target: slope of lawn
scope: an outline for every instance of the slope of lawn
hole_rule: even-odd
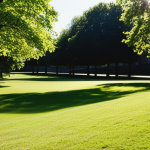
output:
[[[85,150],[89,149],[91,150],[104,149],[111,150],[150,149],[150,95],[150,81],[114,80],[101,80],[74,78],[54,76],[38,76],[15,74],[17,75],[11,75],[11,77],[0,81],[0,150],[26,150],[30,149],[35,150],[47,149],[54,150],[64,149],[71,150],[78,150],[76,149]]]

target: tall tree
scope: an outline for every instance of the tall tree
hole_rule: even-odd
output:
[[[125,24],[131,24],[132,26],[128,32],[125,32],[127,38],[122,41],[126,43],[130,46],[132,46],[134,47],[134,51],[138,52],[140,54],[144,51],[148,51],[149,54],[150,52],[150,30],[149,26],[150,22],[150,5],[149,0],[117,0],[117,3],[122,6],[123,12],[121,18],[121,20],[125,22]]]
[[[68,51],[74,55],[74,59],[78,58],[78,60],[86,61],[85,62],[86,64],[89,63],[92,65],[97,64],[101,64],[114,63],[123,61],[127,61],[129,59],[122,59],[123,55],[121,54],[125,51],[127,52],[131,51],[132,52],[130,48],[128,48],[125,44],[121,43],[121,40],[126,37],[125,36],[122,32],[127,30],[128,29],[132,27],[128,26],[125,26],[124,23],[119,21],[122,11],[120,7],[112,3],[108,4],[104,3],[99,3],[99,4],[85,12],[81,18],[84,18],[84,22],[83,19],[78,20],[74,23],[70,29],[77,27],[74,34],[72,30],[69,31],[73,33],[72,34],[71,39],[68,44]]]
[[[53,32],[53,25],[57,20],[57,13],[54,9],[49,3],[52,0],[16,0],[1,0],[0,3],[0,56],[5,56],[13,58],[14,61],[19,63],[23,62],[27,59],[33,58],[37,58],[38,60],[39,56],[44,56],[47,50],[52,51],[54,50],[53,37],[52,35],[56,33]]]
[[[66,49],[68,42],[68,30],[66,29],[62,29],[61,33],[60,34],[56,40],[56,42],[55,47],[56,47],[53,57],[53,63],[54,61],[56,65],[66,65],[68,61],[67,57],[66,56]]]
[[[119,62],[128,63],[132,64],[136,59],[137,54],[134,54],[131,48],[130,48],[125,44],[121,42],[125,35],[121,32],[129,30],[132,26],[125,26],[123,22],[119,21],[122,12],[121,7],[116,5],[113,3],[108,4],[104,3],[100,3],[83,13],[83,15],[75,19],[72,24],[68,29],[62,31],[61,35],[57,39],[56,49],[54,53],[55,59],[53,60],[58,60],[59,64],[62,65],[69,64],[70,66],[79,65],[87,65],[89,69],[89,65],[101,65],[108,64],[115,63],[117,67]],[[116,71],[117,74],[117,68]]]

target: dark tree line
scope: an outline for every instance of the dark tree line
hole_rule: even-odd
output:
[[[122,62],[123,63],[127,63],[130,67],[137,59],[137,54],[133,52],[132,48],[129,47],[125,44],[121,42],[126,36],[122,33],[131,29],[131,26],[125,26],[123,22],[119,21],[122,12],[121,7],[112,3],[108,4],[104,3],[100,3],[89,10],[85,11],[82,16],[73,18],[71,25],[68,29],[63,29],[59,36],[56,40],[56,47],[54,52],[49,54],[47,64],[65,66],[69,66],[71,71],[71,66],[73,69],[75,65],[82,66],[88,65],[88,76],[89,74],[89,66],[91,65],[98,66],[107,64],[108,68],[107,76],[109,77],[109,65],[115,63],[116,65],[116,76],[118,76],[118,63]],[[96,68],[95,70],[95,76],[96,74]],[[74,74],[74,68],[73,71]]]

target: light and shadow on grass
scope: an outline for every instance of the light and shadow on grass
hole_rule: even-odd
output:
[[[129,94],[137,93],[138,92],[142,92],[150,90],[150,83],[118,83],[116,84],[111,84],[97,85],[97,88],[93,89],[86,89],[70,91],[57,92],[37,93],[14,94],[6,94],[0,95],[0,113],[37,113],[50,111],[71,107],[78,106],[95,103],[107,101],[112,100],[126,96]]]
[[[0,88],[5,88],[10,86],[1,86],[0,84]]]
[[[63,75],[49,74],[20,74],[22,75],[18,74],[12,74],[11,76],[14,78],[4,78],[3,81],[9,81],[7,80],[12,81],[10,80],[19,81],[17,80],[26,81],[60,81],[58,82],[65,81],[98,81],[96,80],[101,81],[101,80],[104,81],[108,80],[111,81],[116,81],[116,79],[115,77],[108,77],[110,78],[103,77],[87,76],[79,75],[75,76],[71,75],[72,76],[67,75]],[[117,80],[138,80],[138,78],[129,78],[119,77]],[[141,77],[140,80],[142,80]]]
[[[33,75],[35,74],[26,74],[24,75],[23,76],[18,78],[18,77],[10,79],[11,78],[6,79],[8,78],[4,78],[3,81],[8,81],[9,79],[9,81],[13,80],[16,81],[14,80],[18,81],[16,80],[29,81],[60,81],[58,82],[65,81],[89,81],[98,80],[96,79],[87,77],[83,76],[84,77],[78,76],[70,76],[66,75],[68,76],[64,75],[65,76],[61,75],[63,76],[59,75],[60,76],[56,75],[52,75],[38,74]]]
[[[29,74],[31,73],[25,74],[18,74],[12,73],[11,76],[13,78],[3,78],[2,82],[3,81],[12,81],[10,80],[17,81],[60,81],[58,82],[65,81],[107,81],[105,80],[110,81],[116,81],[116,78],[114,77],[110,77],[108,78],[104,76],[105,77],[100,76],[102,77],[96,76],[97,77],[93,76],[90,76],[76,75],[75,76],[71,75],[72,76],[60,74],[59,75],[53,74],[41,74],[43,73],[35,74]],[[128,80],[128,81],[131,80],[145,80],[145,78],[131,78],[123,77],[119,77],[117,78],[118,82],[120,80],[125,80],[123,81]],[[148,80],[147,78],[146,80]]]

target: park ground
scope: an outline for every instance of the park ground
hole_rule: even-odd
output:
[[[42,75],[11,74],[11,76],[7,77],[0,81],[0,149],[3,150],[42,150],[40,149],[60,150],[64,149],[71,150],[96,150],[100,149],[113,150],[117,150],[150,149],[150,96],[150,80],[132,80],[122,79],[118,80],[112,79],[97,79],[70,77],[51,75],[50,76]]]

